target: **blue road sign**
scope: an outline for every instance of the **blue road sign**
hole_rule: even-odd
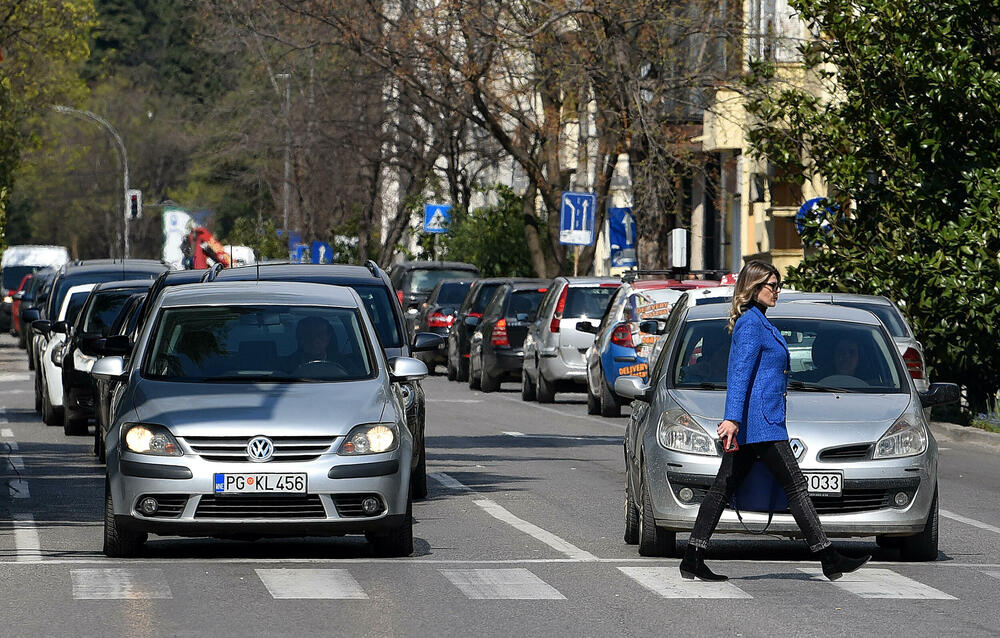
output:
[[[425,208],[424,231],[430,233],[447,233],[451,218],[450,211],[452,205],[436,204],[425,204]]]
[[[594,240],[594,231],[596,203],[596,195],[591,193],[563,192],[561,203],[561,216],[559,240],[561,244],[582,245],[591,245]]]
[[[327,264],[332,263],[333,253],[331,245],[328,243],[320,241],[313,241],[311,245],[310,254],[312,264]]]
[[[290,259],[293,263],[302,263],[306,260],[309,247],[309,244],[299,243],[294,246],[291,252]]]
[[[631,208],[609,208],[608,215],[611,267],[632,267],[637,266],[636,239],[637,229]]]

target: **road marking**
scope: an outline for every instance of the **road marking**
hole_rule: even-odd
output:
[[[19,451],[19,444],[15,441],[4,441],[1,443],[7,447],[7,452],[15,452]]]
[[[1000,528],[977,520],[973,519],[945,510],[939,510],[940,515],[953,520],[960,522],[988,531],[1000,534]]]
[[[941,451],[949,451],[952,449],[949,447],[939,447],[938,450]]]
[[[697,580],[684,580],[676,567],[619,567],[618,569],[644,587],[664,598],[683,599],[713,598],[718,599],[748,599],[753,597],[729,582],[709,582]]]
[[[15,479],[8,481],[8,488],[11,498],[22,499],[30,498],[30,492],[28,486],[28,482],[22,479]]]
[[[957,600],[952,596],[887,569],[865,568],[853,573],[845,574],[839,579],[831,582],[837,587],[864,598],[893,599],[914,599]],[[802,572],[810,575],[813,580],[827,581],[820,568],[797,568]]]
[[[990,576],[995,578],[1000,579],[1000,571],[984,571],[983,573]]]
[[[595,442],[622,443],[623,439],[621,436],[590,436],[550,435],[528,434],[517,432],[503,432],[503,434],[511,437],[537,439],[560,440],[588,441]]]
[[[30,378],[29,374],[25,373],[0,373],[0,382],[26,381]]]
[[[110,599],[171,599],[172,594],[165,580],[163,570],[157,568],[141,569],[129,569],[114,568],[110,569],[81,569],[71,570],[73,597],[79,599],[105,600]]]
[[[504,569],[439,570],[447,579],[464,593],[469,599],[482,600],[566,600],[562,594],[526,569],[522,568]]]
[[[507,397],[499,396],[500,399],[526,406],[536,409],[554,413],[564,417],[593,421],[602,425],[609,425],[623,429],[626,429],[626,426],[606,419],[601,419],[585,415],[577,415],[563,412],[559,410],[552,408]]]
[[[475,404],[483,402],[479,399],[446,399],[437,398],[433,399],[424,399],[428,403],[445,403],[468,404]]]
[[[255,571],[274,599],[368,599],[368,596],[360,585],[346,569],[256,569]]]
[[[0,429],[0,437],[5,438],[13,438],[14,436],[12,429],[8,428]],[[5,418],[1,422],[7,422]]]
[[[471,488],[461,483],[457,480],[445,473],[441,472],[434,473],[430,473],[426,476],[433,479],[444,486],[454,490],[470,492]]]
[[[7,457],[7,461],[14,470],[19,472],[24,469],[24,462],[21,456],[17,455],[12,455]]]
[[[35,562],[43,560],[38,532],[32,514],[13,514],[14,540],[16,551],[16,562]]]
[[[597,557],[573,545],[567,541],[539,527],[516,516],[492,500],[478,500],[474,503],[492,516],[531,536],[573,559],[590,562],[597,561]]]

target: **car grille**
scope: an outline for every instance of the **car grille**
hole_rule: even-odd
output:
[[[893,507],[892,498],[896,490],[853,488],[845,488],[841,496],[837,497],[810,496],[818,514],[839,514],[869,511]],[[694,496],[688,505],[698,504],[703,501],[708,490],[706,486],[692,485],[687,485],[677,482],[671,482],[676,496],[682,487],[689,487],[693,492]],[[788,509],[781,509],[774,513],[788,513]],[[912,499],[912,490],[906,490],[909,495]]]
[[[308,437],[277,436],[271,437],[275,450],[270,462],[289,462],[314,460],[328,452],[336,441],[337,437],[324,436]],[[249,462],[247,455],[247,445],[252,437],[241,436],[237,437],[183,437],[194,453],[207,460],[237,462]]]
[[[195,513],[195,518],[234,519],[250,518],[269,519],[326,518],[325,510],[318,495],[313,495],[229,496],[203,495]]]
[[[823,449],[820,453],[817,460],[830,462],[837,461],[864,460],[869,459],[872,448],[872,444],[868,443]]]
[[[384,503],[381,509],[377,512],[373,514],[366,514],[363,510],[361,504],[364,498],[372,497],[382,502],[381,498],[375,494],[348,494],[344,495],[335,495],[333,499],[339,516],[343,518],[376,516],[385,510]]]
[[[178,518],[183,511],[188,499],[188,495],[178,494],[152,494],[150,495],[142,495],[135,501],[138,503],[148,496],[153,498],[157,501],[158,507],[157,511],[150,515],[141,514],[150,518]]]

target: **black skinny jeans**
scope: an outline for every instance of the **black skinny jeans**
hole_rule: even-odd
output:
[[[795,459],[787,440],[742,445],[736,452],[724,454],[720,469],[711,488],[700,506],[695,524],[689,540],[689,544],[703,549],[707,548],[709,538],[717,526],[726,505],[747,476],[756,460],[760,459],[785,491],[793,517],[805,536],[811,551],[818,552],[831,544],[822,528],[814,505],[808,496],[807,483]]]

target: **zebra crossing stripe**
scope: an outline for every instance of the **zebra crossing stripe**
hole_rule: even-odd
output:
[[[983,573],[987,575],[995,578],[1000,579],[1000,571],[984,571]]]
[[[369,597],[360,585],[346,569],[255,569],[256,573],[274,599],[368,599]]]
[[[853,573],[845,574],[839,579],[831,582],[837,587],[864,598],[883,599],[915,599],[938,600],[957,600],[953,596],[887,569],[863,568]],[[820,568],[797,568],[802,572],[810,575],[813,580],[827,581]]]
[[[126,599],[171,599],[172,594],[167,584],[162,570],[157,568],[140,569],[111,568],[113,569],[71,569],[72,586],[74,599],[91,600]]]
[[[711,582],[696,580],[686,580],[681,577],[677,567],[619,567],[618,569],[644,587],[664,598],[679,599],[748,599],[753,597],[730,582]]]
[[[481,600],[566,600],[562,594],[526,569],[515,568],[513,569],[497,569],[439,570],[444,576],[470,599]]]

